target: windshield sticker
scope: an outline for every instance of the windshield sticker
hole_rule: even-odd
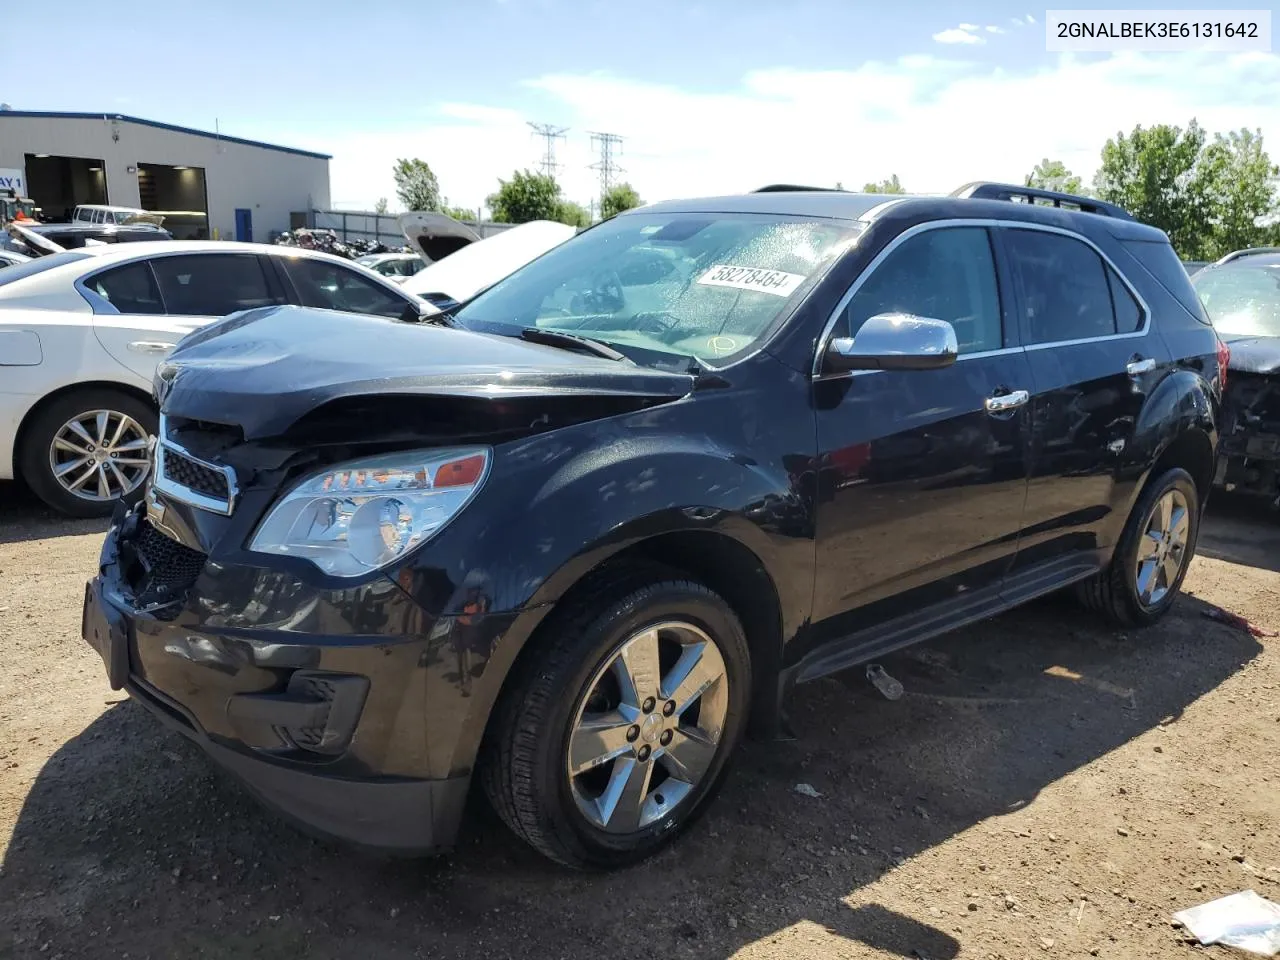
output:
[[[714,265],[697,280],[697,284],[719,286],[762,292],[783,297],[789,297],[806,278],[805,276],[773,270],[726,265]]]

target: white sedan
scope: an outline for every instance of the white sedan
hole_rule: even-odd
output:
[[[117,499],[139,497],[149,470],[148,443],[158,424],[150,389],[156,366],[186,334],[227,314],[251,308],[288,303],[415,322],[466,299],[573,235],[573,227],[536,221],[466,245],[398,284],[342,258],[298,247],[211,241],[165,241],[91,246],[52,254],[0,269],[0,481],[21,477],[47,504],[66,514],[83,517],[109,515]]]
[[[299,248],[212,241],[169,241],[97,246],[52,254],[0,270],[0,480],[20,476],[50,506],[73,517],[109,514],[116,499],[138,494],[148,473],[147,444],[158,423],[150,392],[156,365],[187,333],[231,312],[288,303],[401,319],[418,320],[425,305],[390,282],[340,258]]]

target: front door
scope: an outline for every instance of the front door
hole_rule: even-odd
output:
[[[236,208],[235,214],[236,240],[242,242],[252,242],[253,238],[252,233],[252,213],[250,209],[240,208]]]
[[[1015,557],[1028,480],[1028,409],[1022,400],[1030,386],[1030,372],[998,277],[991,235],[985,226],[930,224],[882,254],[858,283],[832,335],[852,336],[870,315],[901,312],[950,321],[957,333],[961,357],[950,367],[920,371],[871,371],[819,379],[815,386],[818,449],[821,460],[817,517],[817,553],[814,621],[826,621],[826,628],[815,631],[815,642],[874,625],[973,589],[998,586]]]
[[[1168,350],[1149,322],[1148,311],[1117,271],[1089,241],[1075,235],[1026,227],[1008,227],[999,231],[1017,294],[1018,318],[1032,373],[1032,467],[1018,567],[1111,546],[1123,525],[1133,482],[1125,465],[1140,452],[1130,449],[1146,395],[1170,362]]]

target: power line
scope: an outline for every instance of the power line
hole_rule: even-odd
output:
[[[614,148],[617,147],[620,153],[623,137],[612,133],[590,132],[591,141],[594,148],[598,148],[600,159],[595,163],[590,165],[590,169],[598,170],[600,179],[600,195],[602,199],[614,184],[615,177],[625,171],[614,161]]]
[[[544,139],[544,147],[540,165],[542,173],[553,178],[559,166],[555,159],[555,141],[565,139],[565,134],[569,128],[531,122],[527,122],[535,135]]]

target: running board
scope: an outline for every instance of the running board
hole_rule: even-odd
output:
[[[1075,554],[1027,569],[1007,579],[998,586],[979,590],[826,643],[812,651],[784,673],[784,687],[810,681],[861,665],[900,649],[1004,612],[1040,596],[1053,592],[1098,573],[1102,568],[1096,556]]]

